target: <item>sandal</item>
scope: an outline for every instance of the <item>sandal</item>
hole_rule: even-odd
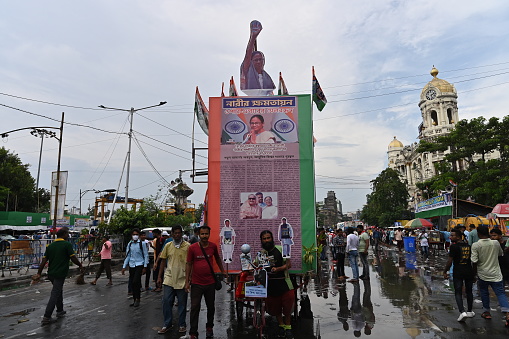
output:
[[[97,284],[93,281],[89,283],[92,285],[96,285]]]
[[[110,283],[107,283],[106,286],[112,286],[114,284]]]
[[[485,319],[490,320],[492,319],[492,317],[490,313],[491,312],[483,312],[481,315],[481,317]],[[507,320],[506,321],[507,323]]]
[[[509,327],[509,311],[507,314],[506,312],[505,323],[505,327]]]

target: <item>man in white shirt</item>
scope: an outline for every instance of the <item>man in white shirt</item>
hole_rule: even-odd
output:
[[[498,261],[498,257],[504,254],[498,241],[489,239],[489,230],[487,226],[480,226],[476,229],[480,239],[471,246],[471,261],[473,264],[474,271],[477,275],[483,308],[482,318],[487,319],[491,319],[490,309],[490,297],[488,287],[491,286],[493,291],[497,297],[501,311],[505,314],[505,326],[509,327],[509,303],[504,288],[503,278]]]
[[[425,229],[423,229],[417,238],[420,242],[421,255],[426,259],[424,260],[428,260],[429,250],[428,251],[429,246],[428,239],[428,234],[427,234]]]
[[[348,281],[354,283],[359,282],[359,270],[357,261],[358,255],[359,238],[354,233],[354,229],[350,227],[347,231],[348,236],[347,237],[346,253],[347,253],[349,259],[349,263],[352,271],[353,278]]]

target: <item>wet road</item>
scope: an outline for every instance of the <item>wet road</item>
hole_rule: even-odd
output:
[[[323,262],[321,271],[310,283],[307,294],[311,302],[312,319],[297,319],[293,325],[296,339],[305,338],[351,338],[369,336],[382,338],[509,338],[509,330],[504,327],[501,313],[494,309],[499,304],[492,298],[493,320],[487,321],[480,317],[481,303],[474,303],[475,318],[459,324],[456,320],[458,315],[452,289],[440,276],[445,260],[445,253],[424,263],[416,254],[400,253],[392,249],[382,248],[377,255],[370,253],[370,280],[354,284],[339,284],[329,262]],[[64,287],[64,304],[68,316],[42,328],[40,323],[51,287],[49,282],[27,287],[0,292],[0,338],[100,338],[180,338],[175,330],[164,335],[158,335],[157,331],[162,324],[161,293],[143,292],[141,307],[133,309],[127,296],[127,277],[115,272],[113,287],[106,287],[106,279],[100,279],[97,286],[75,284],[73,279],[68,279]],[[224,288],[216,295],[216,322],[214,330],[217,338],[255,338],[255,332],[251,324],[251,312],[247,309],[247,319],[236,320],[234,296]],[[274,338],[275,323],[268,318],[266,337]],[[204,338],[205,320],[205,305],[200,314],[200,337]],[[347,266],[346,273],[351,276],[351,271]],[[89,276],[87,282],[93,279]]]

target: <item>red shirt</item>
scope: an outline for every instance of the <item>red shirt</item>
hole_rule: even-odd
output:
[[[193,264],[193,269],[191,279],[191,284],[206,285],[215,284],[215,279],[207,262],[200,247],[200,243],[199,242],[192,244],[189,248],[187,256],[187,262]],[[212,266],[213,263],[213,259],[215,255],[219,256],[217,245],[209,241],[209,245],[204,249],[207,256]]]

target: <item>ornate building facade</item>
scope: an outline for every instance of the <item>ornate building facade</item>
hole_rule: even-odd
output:
[[[426,84],[422,90],[420,95],[419,106],[421,113],[422,121],[418,128],[418,139],[428,141],[440,136],[448,134],[455,126],[459,119],[457,101],[458,98],[455,86],[446,81],[437,77],[439,72],[434,66],[430,72],[433,79]],[[420,201],[425,199],[417,189],[416,183],[422,182],[432,178],[436,175],[434,164],[443,160],[445,156],[450,152],[450,149],[444,152],[430,152],[418,153],[416,150],[418,146],[417,142],[405,146],[395,136],[388,146],[388,166],[393,169],[399,172],[402,179],[407,185],[409,194],[413,201]],[[498,157],[500,153],[496,152],[491,154],[487,155],[487,159]],[[456,163],[458,169],[463,169],[463,162]]]
[[[439,72],[434,66],[430,73],[433,79],[426,84],[422,90],[420,95],[419,106],[421,113],[422,121],[418,128],[418,139],[429,141],[436,137],[447,134],[453,129],[458,119],[457,92],[453,85],[446,81],[437,77]],[[388,146],[388,166],[393,169],[399,172],[402,178],[407,184],[410,196],[414,198],[413,200],[420,200],[420,194],[417,190],[416,183],[427,180],[436,175],[434,163],[442,161],[444,157],[449,151],[441,152],[430,152],[418,153],[416,150],[418,146],[417,142],[404,146],[395,136]]]

